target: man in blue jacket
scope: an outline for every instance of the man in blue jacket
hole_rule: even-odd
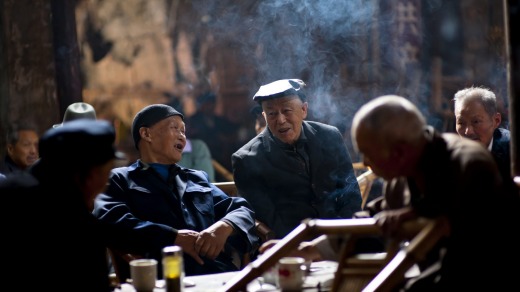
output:
[[[345,145],[342,134],[336,127],[313,121],[305,121],[308,111],[308,105],[304,91],[304,82],[298,79],[283,79],[261,86],[252,100],[260,104],[267,123],[266,128],[232,155],[233,175],[240,196],[246,198],[253,207],[258,219],[274,230],[276,238],[282,238],[307,218],[351,218],[361,207],[361,196],[349,153]]]
[[[140,159],[131,165],[113,169],[107,190],[97,198],[93,214],[101,220],[129,230],[134,234],[133,240],[122,244],[126,245],[125,252],[155,259],[161,262],[161,250],[166,246],[177,245],[183,248],[186,275],[206,274],[239,270],[233,261],[233,251],[243,254],[253,251],[259,244],[255,229],[255,220],[254,213],[245,199],[237,197],[229,197],[209,182],[206,172],[181,167],[176,163],[181,160],[182,152],[186,144],[184,116],[169,105],[153,104],[142,109],[133,119],[132,132],[135,145],[140,154]],[[162,278],[162,266],[159,265],[158,275]]]

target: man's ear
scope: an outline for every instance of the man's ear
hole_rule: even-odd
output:
[[[142,126],[139,130],[139,133],[141,137],[141,139],[143,139],[147,141],[151,141],[149,128],[143,127]]]
[[[302,106],[302,110],[304,113],[303,117],[304,119],[307,118],[308,110],[308,104],[307,102],[303,102]]]
[[[499,127],[501,123],[501,114],[497,112],[492,118],[494,123],[494,127],[495,129]]]
[[[9,156],[12,156],[14,151],[14,145],[12,144],[7,144],[7,149],[6,149]]]

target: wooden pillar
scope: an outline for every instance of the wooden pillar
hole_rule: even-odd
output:
[[[53,48],[55,61],[56,75],[57,97],[59,108],[60,116],[62,118],[66,109],[71,103],[82,101],[82,85],[81,78],[80,57],[77,37],[75,11],[76,0],[52,0],[51,4],[52,16]]]
[[[504,0],[505,18],[506,35],[508,62],[508,85],[510,108],[511,151],[512,176],[520,176],[520,158],[518,146],[520,134],[519,116],[520,114],[520,101],[518,97],[520,93],[520,29],[520,0]]]
[[[9,124],[19,120],[29,120],[38,125],[40,134],[46,130],[59,120],[57,103],[52,31],[52,22],[51,5],[50,0],[0,0],[0,134],[0,159],[5,155],[5,130]]]

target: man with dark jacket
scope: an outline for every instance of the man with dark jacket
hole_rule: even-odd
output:
[[[245,199],[237,197],[229,197],[210,182],[205,172],[182,167],[177,164],[181,159],[183,149],[186,145],[185,125],[183,115],[170,106],[162,104],[152,104],[142,109],[134,118],[132,128],[133,139],[141,158],[130,166],[115,168],[112,172],[108,188],[105,193],[97,197],[94,211],[94,215],[102,221],[115,225],[127,230],[133,234],[132,240],[119,242],[132,254],[157,259],[161,264],[161,249],[174,244],[183,248],[184,264],[186,275],[193,275],[235,271],[240,269],[233,260],[234,250],[240,255],[251,252],[259,245],[255,229],[255,220],[254,213]],[[162,265],[158,264],[158,275],[162,278]]]
[[[232,155],[233,175],[239,194],[250,202],[259,219],[274,231],[276,238],[282,238],[307,218],[318,218],[327,219],[350,218],[361,208],[361,197],[359,187],[354,172],[351,159],[341,133],[336,127],[313,121],[303,121],[307,116],[308,108],[303,81],[296,79],[282,79],[260,87],[253,100],[259,103],[267,123],[266,128]]]
[[[25,171],[39,158],[38,147],[39,134],[38,134],[36,126],[29,122],[17,122],[9,125],[7,132],[7,137],[6,154],[3,161],[0,161],[0,173],[6,175],[14,172]]]
[[[91,214],[94,198],[105,189],[115,158],[120,156],[114,149],[115,131],[109,123],[102,121],[79,120],[68,123],[62,127],[48,130],[41,138],[39,144],[40,159],[34,163],[28,171],[12,174],[0,181],[0,192],[4,208],[16,208],[16,211],[2,212],[2,222],[6,223],[2,229],[3,259],[10,265],[1,275],[23,290],[30,291],[48,290],[53,291],[111,291],[107,258],[107,247],[112,245],[107,234],[129,241],[124,232],[110,226],[102,224]]]
[[[483,87],[468,87],[457,92],[454,97],[454,109],[456,121],[456,130],[459,135],[479,142],[491,152],[499,167],[500,172],[504,178],[511,179],[510,142],[510,130],[500,127],[503,118],[497,109],[496,96],[491,90]]]

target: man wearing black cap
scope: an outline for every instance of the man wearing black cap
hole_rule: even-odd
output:
[[[339,131],[336,127],[312,121],[303,121],[307,116],[308,105],[303,89],[305,85],[301,79],[283,79],[261,86],[253,99],[260,104],[268,127],[233,154],[232,159],[234,179],[240,195],[248,200],[253,207],[258,219],[268,225],[275,233],[277,238],[282,238],[307,218],[349,218],[361,208],[361,197],[350,156]]]
[[[206,274],[237,270],[230,253],[230,247],[243,254],[248,253],[258,246],[259,242],[255,232],[255,220],[253,211],[245,199],[236,197],[229,197],[211,183],[205,172],[181,167],[176,163],[181,160],[182,152],[186,144],[185,126],[183,115],[170,106],[162,104],[153,104],[142,109],[133,119],[132,132],[135,145],[140,155],[140,159],[128,167],[117,168],[113,170],[108,189],[96,199],[94,214],[103,221],[126,228],[134,234],[132,241],[122,242],[135,254],[156,259],[161,263],[161,249],[166,246],[177,245],[182,247],[184,254],[184,264],[186,275]],[[158,275],[162,277],[162,267],[159,263]]]
[[[0,181],[0,191],[4,208],[16,208],[16,212],[2,212],[4,225],[2,231],[4,250],[3,257],[10,266],[2,273],[15,285],[19,284],[22,289],[29,291],[45,290],[58,291],[111,291],[106,249],[113,244],[108,241],[107,233],[129,240],[121,230],[103,224],[91,214],[95,196],[106,188],[110,172],[114,165],[114,158],[121,157],[114,149],[115,132],[112,126],[105,121],[77,120],[49,130],[42,136],[39,142],[40,159],[36,161],[28,171],[12,175]]]

